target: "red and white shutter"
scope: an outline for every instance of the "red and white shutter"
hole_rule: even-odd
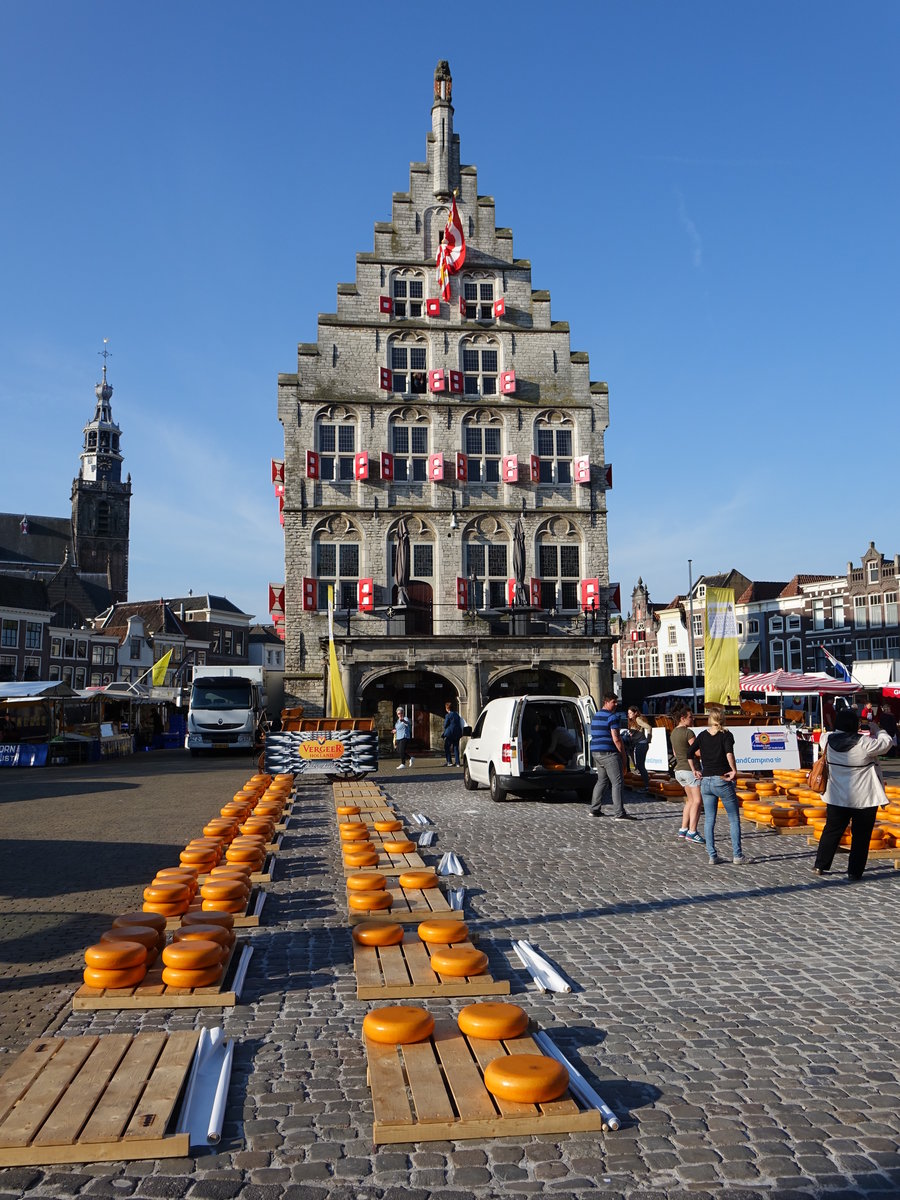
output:
[[[282,498],[285,494],[285,486],[283,482],[277,482],[275,485],[274,490],[276,497]]]
[[[514,370],[501,372],[500,377],[500,386],[501,394],[514,394],[516,390],[516,375]]]
[[[541,608],[541,580],[536,578],[531,578],[529,584],[530,602],[533,607]]]
[[[469,580],[464,577],[457,577],[456,584],[457,608],[461,610],[468,610],[469,598]]]
[[[381,479],[387,481],[393,481],[394,477],[394,461],[393,454],[386,452],[382,452],[381,455],[380,469]]]
[[[449,370],[449,389],[451,394],[463,394],[463,376],[462,372]]]
[[[271,480],[273,483],[284,482],[284,460],[271,459]]]
[[[532,483],[540,483],[540,457],[532,453],[529,460],[530,474],[530,479]]]
[[[372,578],[358,579],[357,590],[357,607],[360,612],[369,612],[374,610],[374,582]]]
[[[387,295],[381,295],[379,298],[379,308],[381,313],[387,314],[391,314],[393,310],[393,302],[391,297]]]
[[[599,607],[599,594],[600,590],[598,577],[591,579],[584,579],[580,581],[580,585],[581,607],[583,611],[590,611]]]
[[[429,388],[432,393],[440,393],[446,390],[447,383],[445,371],[442,369],[437,369],[429,372]]]
[[[457,482],[468,482],[468,460],[467,455],[457,451],[456,458],[456,478]]]
[[[389,368],[380,368],[380,389],[389,391],[393,390],[392,372]]]
[[[507,605],[511,607],[515,606],[516,588],[516,580],[513,578],[507,580],[506,595]]]
[[[284,506],[285,504],[284,497],[283,495],[278,498],[279,500],[279,517],[280,525],[284,527]]]
[[[319,480],[320,476],[320,469],[319,454],[311,450],[307,450],[306,455],[306,475],[308,479]]]
[[[591,466],[589,456],[579,456],[573,460],[575,482],[581,484],[590,483],[591,475]]]
[[[426,298],[425,304],[426,306],[426,315],[429,317],[440,317],[441,313],[441,302],[439,298]]]
[[[284,616],[284,595],[285,589],[283,584],[280,585],[269,583],[268,587],[269,601],[269,609],[270,615],[274,618],[279,615]]]
[[[502,317],[505,313],[505,298],[501,296],[493,302],[493,314],[494,318]]]
[[[367,452],[359,452],[354,455],[354,478],[357,480],[365,480],[369,478],[369,457]]]
[[[459,310],[462,317],[465,318],[466,316],[466,302],[464,296],[460,294],[459,301]]]
[[[442,452],[437,452],[428,456],[428,477],[431,482],[443,481],[444,477],[444,457]]]
[[[508,483],[513,483],[518,482],[518,460],[516,456],[504,456],[502,459],[502,474],[503,482]]]
[[[307,578],[303,578],[302,603],[302,607],[304,611],[317,611],[317,580],[313,578]]]

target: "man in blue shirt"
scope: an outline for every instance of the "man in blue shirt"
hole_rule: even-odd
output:
[[[590,810],[591,816],[602,816],[602,803],[611,794],[614,818],[632,820],[637,818],[625,812],[623,801],[623,761],[624,747],[619,731],[621,718],[616,710],[618,701],[615,693],[607,693],[603,699],[602,706],[593,714],[590,731],[590,746],[592,762],[597,772],[597,781],[593,792]]]

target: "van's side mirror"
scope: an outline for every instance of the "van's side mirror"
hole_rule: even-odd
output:
[[[472,727],[468,725],[465,725],[462,732],[462,736],[470,737],[472,734]]]

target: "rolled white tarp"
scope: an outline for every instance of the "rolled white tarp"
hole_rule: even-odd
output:
[[[519,943],[514,941],[513,946],[514,952],[527,972],[531,975],[537,989],[542,993],[549,990],[533,965],[525,956],[521,950]]]
[[[571,993],[571,986],[551,961],[537,951],[528,941],[520,940],[517,944],[526,960],[531,962],[540,973],[542,978],[547,981],[548,990],[560,993]]]
[[[260,889],[254,906],[252,915],[258,917],[260,916],[268,894]]]
[[[253,947],[249,945],[244,945],[241,952],[241,956],[236,969],[232,985],[232,990],[234,991],[236,999],[239,1000],[242,988],[245,981],[249,965],[253,952]]]
[[[221,1136],[233,1059],[234,1041],[226,1038],[221,1027],[210,1030],[202,1027],[183,1099],[178,1124],[178,1132],[188,1132],[191,1148],[219,1143]]]
[[[466,874],[465,868],[462,862],[454,852],[447,852],[442,857],[439,862],[437,870],[437,874],[444,876],[454,875],[461,876]]]
[[[466,889],[463,887],[448,890],[448,900],[451,909],[455,911],[463,911]]]
[[[419,846],[427,847],[432,845],[436,836],[434,830],[429,830],[418,835],[418,842]]]
[[[565,1066],[569,1074],[569,1086],[571,1091],[586,1105],[600,1112],[604,1121],[603,1129],[618,1130],[620,1126],[619,1119],[577,1069],[569,1061],[556,1046],[545,1032],[533,1033],[533,1039],[543,1051]]]

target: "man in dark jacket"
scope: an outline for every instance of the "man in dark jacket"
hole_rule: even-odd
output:
[[[464,726],[459,713],[453,709],[451,702],[447,701],[445,705],[445,715],[442,733],[445,749],[446,765],[460,767],[460,762],[459,746]],[[455,763],[451,760],[455,759]]]

